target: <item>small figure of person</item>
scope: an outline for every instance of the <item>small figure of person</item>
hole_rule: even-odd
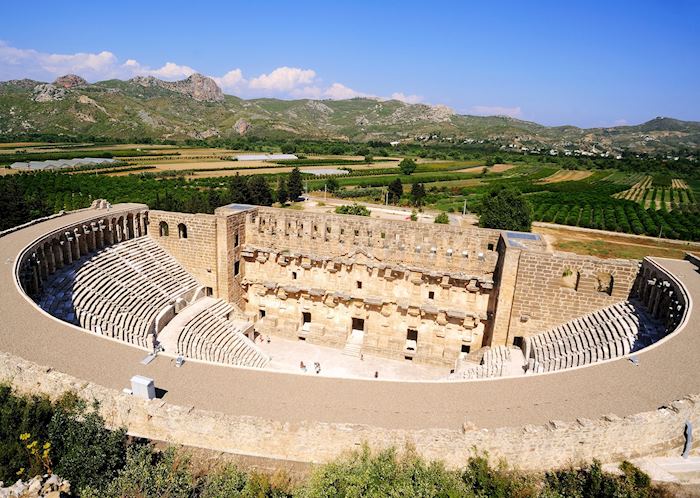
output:
[[[364,356],[362,352],[360,355],[360,360],[363,361],[364,361]]]
[[[269,335],[268,335],[267,334],[266,340],[269,345],[271,341],[271,339]]]
[[[305,372],[307,371],[307,368],[304,362],[302,360],[300,363],[300,369]]]
[[[375,371],[374,376],[375,379],[378,378],[378,371]]]

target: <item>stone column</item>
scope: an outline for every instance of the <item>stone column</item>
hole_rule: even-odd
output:
[[[51,246],[50,242],[45,244],[43,249],[45,260],[46,258],[48,269],[48,274],[51,275],[56,271],[56,267],[53,250],[52,246]]]
[[[71,247],[72,259],[74,262],[80,258],[79,241],[78,241],[75,233],[69,233],[67,234],[67,238],[69,242]]]
[[[38,247],[34,255],[39,267],[39,275],[42,282],[48,278],[48,269],[46,259],[44,253],[43,247]]]
[[[54,260],[55,264],[58,269],[62,268],[64,265],[63,257],[63,253],[61,249],[60,242],[54,239],[51,245],[54,256]]]
[[[68,237],[69,234],[67,232],[63,235],[64,239],[59,241],[63,255],[64,264],[68,265],[72,264],[73,260],[72,253],[72,248],[71,243]]]

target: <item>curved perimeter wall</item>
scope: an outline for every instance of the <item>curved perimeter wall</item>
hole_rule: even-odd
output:
[[[162,400],[147,401],[134,398],[117,390],[80,379],[7,353],[0,353],[0,379],[10,383],[19,393],[45,393],[55,398],[65,391],[73,391],[85,398],[99,400],[101,412],[110,426],[126,426],[130,434],[173,443],[249,455],[308,462],[324,462],[364,442],[376,447],[411,443],[428,459],[443,459],[450,466],[463,465],[473,448],[488,452],[492,457],[505,459],[512,465],[527,469],[540,469],[591,458],[609,461],[658,454],[679,453],[684,443],[684,427],[687,420],[700,426],[700,395],[692,395],[653,410],[622,417],[611,414],[592,419],[572,418],[566,421],[550,421],[544,424],[490,429],[480,428],[466,421],[461,428],[401,429],[335,422],[288,422],[255,416],[243,416],[169,404]],[[30,244],[16,267],[32,285],[61,257],[74,258],[83,253],[82,244],[99,244],[100,224],[81,224],[82,230],[56,230]],[[692,302],[684,285],[654,259],[646,259],[642,266],[643,280],[637,284],[642,295],[659,302],[659,318],[665,318],[666,296],[681,304],[670,321],[681,333],[687,324]],[[110,221],[104,224],[106,228],[115,227],[111,237],[130,237],[138,232],[127,220],[142,219],[143,205],[128,205],[109,213],[102,211],[96,213],[95,219],[116,215],[117,227]],[[594,374],[606,368],[606,364],[578,369],[575,374],[595,379]],[[475,381],[492,390],[494,398],[498,397],[501,380]],[[545,377],[535,375],[526,380],[542,388]],[[513,411],[528,400],[511,400]],[[396,383],[373,383],[390,391]],[[437,391],[450,387],[436,383],[427,387]],[[669,337],[648,349],[663,348],[664,341],[676,339]],[[545,374],[551,381],[561,374]],[[680,336],[688,339],[693,329]],[[654,368],[669,368],[665,362]],[[313,418],[313,409],[310,405],[309,419]],[[570,386],[558,383],[563,391]],[[648,360],[642,351],[641,362]],[[646,371],[645,375],[654,375],[655,371]],[[119,219],[126,223],[119,229]],[[426,387],[416,383],[416,390]],[[299,376],[300,387],[305,380]],[[630,390],[621,384],[620,389]]]
[[[412,444],[425,458],[444,461],[451,467],[463,466],[474,447],[496,459],[505,458],[510,465],[525,469],[544,469],[595,458],[608,462],[650,455],[679,455],[684,443],[683,430],[688,419],[696,428],[700,422],[700,396],[691,396],[655,410],[622,418],[612,414],[593,420],[580,418],[572,422],[551,421],[547,424],[495,429],[479,429],[466,423],[461,430],[438,429],[394,430],[364,425],[311,422],[303,423],[286,423],[251,417],[234,416],[187,407],[170,405],[161,400],[145,401],[26,361],[0,352],[0,379],[10,383],[18,392],[27,394],[44,393],[56,398],[63,392],[72,391],[86,399],[100,401],[100,412],[111,427],[126,426],[130,435],[219,451],[277,459],[317,463],[325,462],[366,442],[374,448]]]

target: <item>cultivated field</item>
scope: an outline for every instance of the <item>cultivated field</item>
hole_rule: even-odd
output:
[[[555,183],[569,181],[577,181],[582,180],[592,175],[592,171],[568,170],[560,170],[548,177],[541,180],[539,183],[547,184],[548,183]]]

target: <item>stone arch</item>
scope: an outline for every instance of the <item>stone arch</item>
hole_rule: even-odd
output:
[[[117,219],[116,226],[117,230],[116,234],[117,236],[116,241],[118,242],[122,242],[126,239],[124,231],[124,218],[125,217],[121,216]]]
[[[159,224],[159,233],[161,237],[168,237],[169,235],[169,226],[167,222],[163,221],[162,220]]]
[[[178,238],[182,239],[186,239],[188,238],[188,234],[187,227],[184,223],[180,223],[177,225],[178,233]]]
[[[127,239],[131,239],[135,238],[134,215],[133,213],[129,213],[126,218],[126,229]]]

